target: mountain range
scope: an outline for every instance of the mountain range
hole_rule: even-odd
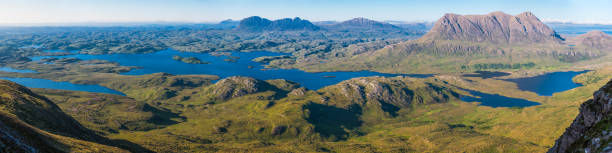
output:
[[[518,15],[514,16],[500,12],[493,12],[486,15],[468,15],[446,14],[437,21],[432,29],[423,38],[430,39],[456,40],[497,43],[533,43],[556,42],[560,42],[564,40],[554,30],[543,23],[533,14],[529,12],[525,12]]]
[[[315,31],[321,29],[317,26],[316,26],[307,20],[303,20],[297,17],[292,19],[288,18],[276,20],[272,21],[267,19],[256,16],[252,16],[254,17],[249,17],[241,20],[237,28],[238,30],[253,31],[291,31],[300,30]]]
[[[602,32],[593,32],[570,38],[564,38],[538,19],[533,13],[525,12],[515,16],[499,12],[494,12],[484,15],[470,15],[446,14],[437,21],[429,32],[419,39],[406,41],[384,47],[376,50],[362,51],[358,54],[347,57],[326,57],[325,63],[299,63],[299,68],[310,71],[318,71],[345,70],[349,71],[364,70],[371,70],[392,73],[425,73],[458,72],[498,69],[517,69],[514,65],[535,64],[533,68],[562,65],[594,59],[608,55],[610,48],[610,36]]]
[[[400,31],[404,29],[402,28],[388,23],[376,21],[364,18],[355,18],[353,19],[333,24],[324,25],[320,25],[323,27],[327,29],[340,30],[366,30],[364,31],[371,30],[389,30]]]
[[[297,17],[292,19],[291,18],[287,18],[276,20],[271,20],[257,16],[253,16],[241,20],[236,29],[244,31],[316,31],[320,30],[351,31],[400,31],[409,29],[414,30],[421,30],[426,27],[424,25],[402,24],[405,28],[395,25],[389,23],[376,21],[365,18],[356,18],[342,22],[330,21],[317,22],[313,23],[307,20],[304,20]],[[233,23],[229,20],[219,23],[225,25]]]

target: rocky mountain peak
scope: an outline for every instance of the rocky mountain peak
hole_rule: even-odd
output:
[[[608,48],[612,48],[612,36],[609,35],[601,31],[590,31],[590,32],[568,39],[569,44],[572,44],[578,46],[582,46],[600,49]]]
[[[240,30],[253,31],[258,31],[266,29],[264,28],[270,25],[272,21],[268,20],[269,19],[262,18],[258,16],[253,16],[251,17],[246,18],[242,20],[241,20],[237,28]]]
[[[539,20],[536,16],[529,12],[522,13],[518,15],[514,16],[501,12],[494,12],[484,15],[462,15],[450,13],[446,14],[436,22],[434,26],[428,34],[423,38],[432,39],[457,40],[481,42],[506,43],[529,43],[552,42],[559,42],[563,40],[556,32]]]

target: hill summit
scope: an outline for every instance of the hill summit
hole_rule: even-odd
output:
[[[535,15],[530,12],[525,12],[515,16],[500,12],[493,12],[485,15],[461,15],[449,13],[439,19],[431,30],[424,38],[434,39],[457,40],[463,40],[479,42],[510,43],[527,43],[560,42],[564,40],[552,29],[540,21]]]
[[[583,46],[595,48],[599,49],[612,48],[612,36],[609,35],[601,31],[591,31],[587,33],[580,35],[568,40],[571,44],[579,46]]]

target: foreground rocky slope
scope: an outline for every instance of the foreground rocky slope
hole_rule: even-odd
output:
[[[580,107],[580,112],[569,128],[567,128],[564,134],[557,140],[555,144],[548,152],[551,153],[578,152],[612,152],[612,139],[610,139],[612,135],[612,125],[611,127],[612,119],[611,113],[612,105],[612,82],[610,82],[594,93],[593,98],[584,103]]]
[[[0,145],[2,146],[0,152],[127,152],[127,151],[114,147],[99,144],[93,142],[100,142],[111,143],[104,138],[85,128],[72,118],[61,111],[59,107],[45,97],[36,94],[22,86],[8,81],[0,80]]]

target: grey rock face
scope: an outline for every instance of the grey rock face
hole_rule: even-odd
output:
[[[288,95],[297,96],[304,96],[307,91],[304,87],[299,87],[301,88],[294,89],[288,93]]]
[[[510,43],[522,43],[561,42],[563,39],[555,31],[540,21],[536,16],[529,12],[522,13],[516,16],[509,15],[502,12],[495,12],[485,15],[468,15],[446,14],[436,22],[434,26],[426,36],[439,39],[456,40],[463,40],[479,42]]]
[[[221,100],[228,100],[232,98],[243,96],[249,94],[256,93],[264,90],[263,88],[268,84],[263,81],[248,77],[228,77],[230,78],[223,79],[214,84],[214,88],[212,90],[212,94],[215,95],[216,99]]]
[[[605,122],[609,121],[610,111],[612,107],[612,82],[609,83],[594,93],[593,99],[582,104],[580,108],[580,112],[569,128],[567,128],[564,134],[557,140],[555,144],[548,152],[551,153],[580,152],[602,150],[609,150],[611,144],[607,143],[602,144],[602,142],[608,142],[610,137],[608,130],[611,130],[605,124]]]

